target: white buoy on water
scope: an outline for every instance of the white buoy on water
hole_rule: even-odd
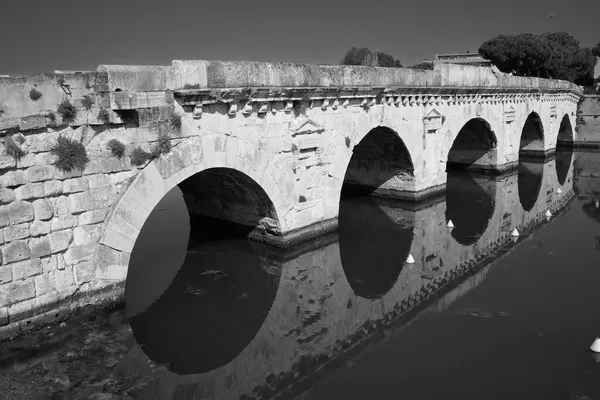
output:
[[[519,237],[520,235],[517,229],[516,228],[511,232],[511,236],[514,237]]]
[[[600,353],[600,338],[596,337],[594,341],[590,347],[591,350],[596,353]]]
[[[415,263],[415,260],[413,256],[411,255],[413,254],[409,254],[409,255],[406,260],[405,262],[408,264],[412,264]]]
[[[552,217],[552,214],[550,210],[548,209],[545,214],[545,217],[549,218]]]
[[[452,221],[453,220],[449,220],[448,224],[447,222],[447,227],[450,228],[454,228],[455,226]]]
[[[556,191],[557,194],[562,194],[562,192],[561,188],[558,188]]]

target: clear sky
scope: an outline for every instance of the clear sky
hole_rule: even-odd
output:
[[[592,46],[600,41],[600,0],[410,0],[192,0],[1,0],[0,37],[0,74],[33,74],[61,69],[70,70],[95,70],[99,64],[144,64],[167,65],[174,59],[237,60],[337,64],[349,48],[356,46],[389,53],[409,65],[431,58],[437,53],[476,51],[481,43],[499,34],[564,30],[575,36],[583,46]]]

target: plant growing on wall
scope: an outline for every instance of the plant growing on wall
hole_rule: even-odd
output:
[[[54,113],[55,112],[49,111],[51,112],[48,112],[47,116],[51,124],[55,124],[56,122],[56,117]]]
[[[32,88],[29,93],[29,97],[32,101],[36,101],[38,100],[42,97],[42,93],[41,92],[34,88]]]
[[[130,156],[131,163],[136,166],[141,166],[152,158],[152,154],[147,152],[140,147],[139,146],[135,148],[134,148]]]
[[[178,131],[182,130],[181,129],[182,123],[182,119],[181,115],[175,113],[171,115],[170,122],[170,123],[173,128]]]
[[[149,153],[138,146],[134,149],[130,155],[130,159],[132,164],[138,166],[142,165],[148,161],[153,160],[159,157],[163,154],[167,154],[170,150],[171,146],[169,138],[165,133],[159,133],[157,141]]]
[[[98,113],[97,118],[97,119],[101,121],[105,124],[109,124],[110,122],[110,115],[108,111],[104,108],[101,108]]]
[[[200,84],[185,84],[183,88],[184,89],[200,89]]]
[[[116,158],[120,158],[124,155],[125,151],[125,146],[123,143],[116,139],[112,139],[107,143],[107,147]]]
[[[61,135],[58,138],[56,144],[50,149],[51,153],[57,156],[57,160],[55,166],[62,171],[68,172],[74,169],[78,169],[83,170],[89,161],[85,147],[82,143],[79,142]]]
[[[21,159],[21,157],[25,155],[25,153],[11,136],[6,136],[4,139],[4,144],[8,155],[9,155],[16,159],[17,161]]]
[[[84,95],[82,99],[81,98],[81,103],[84,108],[89,111],[93,105],[94,104],[94,100],[88,95]]]
[[[77,110],[74,106],[68,99],[64,99],[57,107],[57,111],[61,116],[64,123],[70,123],[74,122],[77,114]]]

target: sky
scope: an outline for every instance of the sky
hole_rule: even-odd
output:
[[[2,16],[0,23],[0,74],[29,75],[56,70],[94,70],[102,64],[170,65],[172,60],[248,60],[252,61],[337,64],[351,46],[364,47],[391,54],[402,61],[404,65],[412,65],[439,54],[468,51],[476,52],[483,42],[499,34],[538,33],[545,31],[566,31],[579,40],[582,46],[591,47],[600,41],[600,0],[411,0],[188,0],[0,0]]]

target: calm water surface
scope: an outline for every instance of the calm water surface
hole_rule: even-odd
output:
[[[587,349],[600,330],[597,308],[600,293],[600,153],[557,153],[556,158],[545,162],[523,162],[515,172],[498,177],[450,173],[445,196],[419,206],[369,197],[344,198],[340,205],[339,232],[292,250],[281,251],[259,244],[192,229],[180,191],[176,188],[157,206],[144,228],[132,255],[126,290],[126,308],[91,320],[70,322],[0,348],[0,398],[80,399],[264,399],[275,398],[332,399],[533,399],[600,399],[600,358]],[[509,234],[516,226],[522,235],[513,241]],[[554,211],[551,220],[543,217],[547,209]],[[409,254],[416,260],[414,264],[404,263]],[[453,230],[446,227],[450,219],[456,226]]]

